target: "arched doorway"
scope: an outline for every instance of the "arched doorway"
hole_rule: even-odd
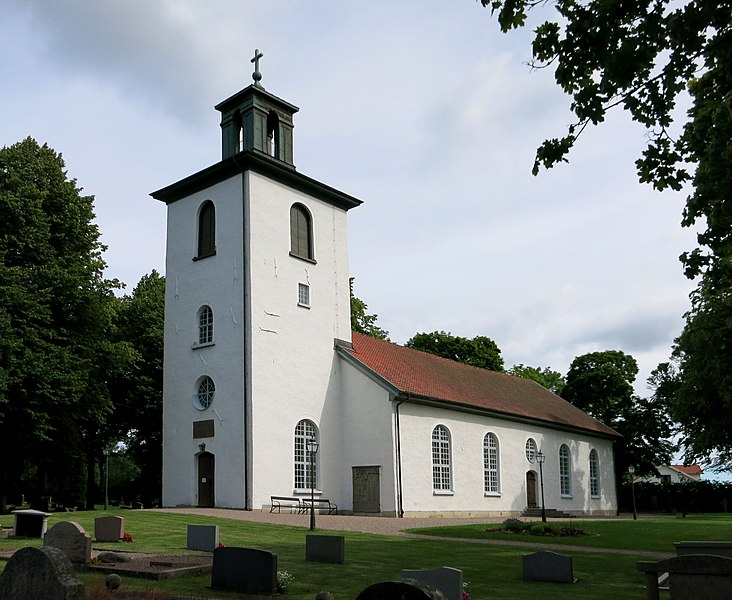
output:
[[[209,452],[203,452],[198,455],[198,507],[215,507],[214,486],[215,460],[214,455]]]
[[[536,508],[537,506],[536,474],[534,471],[527,471],[526,476],[527,505],[528,508]]]

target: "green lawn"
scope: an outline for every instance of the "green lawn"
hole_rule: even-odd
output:
[[[278,569],[288,571],[295,577],[287,596],[295,600],[311,600],[319,590],[331,591],[337,600],[352,600],[368,585],[397,577],[402,568],[433,568],[445,565],[462,569],[473,600],[496,598],[562,600],[591,598],[595,600],[643,599],[643,578],[635,567],[636,560],[648,560],[640,556],[586,552],[568,552],[573,558],[574,575],[580,580],[574,585],[526,582],[521,579],[521,558],[527,549],[448,539],[438,540],[383,536],[346,532],[346,564],[338,565],[304,562],[306,528],[252,523],[234,520],[140,511],[124,511],[125,530],[133,536],[133,543],[94,544],[95,548],[109,547],[132,551],[168,553],[186,553],[186,524],[219,524],[221,542],[229,546],[246,546],[266,549],[278,553]],[[673,540],[732,539],[732,518],[725,516],[651,521],[578,521],[573,523],[599,534],[588,538],[572,538],[569,543],[576,544],[578,539],[588,546],[673,552]],[[234,599],[242,596],[209,591],[210,575],[160,582],[125,577],[123,585],[130,589],[152,589],[175,594]],[[463,526],[420,530],[431,535],[488,538],[483,526]],[[97,511],[54,515],[49,520],[49,527],[61,520],[74,520],[93,533],[93,518],[107,513]],[[0,539],[0,550],[38,543],[20,540]],[[80,576],[88,585],[102,580],[103,576],[86,574]],[[0,519],[2,525],[12,525],[12,515],[2,515]],[[533,538],[534,542],[551,541],[544,538]],[[523,536],[521,541],[533,541]]]

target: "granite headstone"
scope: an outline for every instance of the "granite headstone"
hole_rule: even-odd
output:
[[[85,594],[84,584],[76,578],[71,563],[66,555],[57,548],[45,546],[43,547],[25,547],[17,550],[8,562],[0,578],[0,600],[84,600]]]
[[[523,556],[523,580],[567,583],[574,583],[573,569],[571,557],[548,551],[543,551]]]
[[[450,567],[442,567],[437,569],[427,570],[402,570],[400,577],[402,579],[414,579],[425,583],[440,590],[446,596],[448,600],[462,600],[463,596],[463,571]]]
[[[228,547],[219,547],[214,550],[211,580],[211,588],[216,589],[234,591],[249,594],[274,595],[277,591],[277,554],[263,550],[250,548]]]
[[[71,521],[63,521],[56,524],[48,531],[44,537],[44,546],[51,546],[59,549],[63,551],[72,563],[87,564],[91,562],[91,537],[78,523]]]

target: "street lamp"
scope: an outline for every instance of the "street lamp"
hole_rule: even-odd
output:
[[[635,520],[637,520],[636,500],[634,487],[635,479],[634,475],[635,471],[635,466],[631,465],[627,468],[630,475],[631,481],[632,498],[633,518]]]
[[[542,451],[538,451],[536,454],[536,459],[539,465],[540,471],[540,479],[541,501],[541,508],[542,522],[546,522],[546,516],[544,495],[543,476],[543,464],[546,458]]]
[[[315,438],[310,438],[306,443],[306,447],[310,457],[310,482],[311,494],[310,517],[310,531],[315,530],[314,492],[315,486],[315,460],[319,445]]]
[[[109,456],[110,452],[109,448],[105,448],[103,451],[105,458],[105,494],[104,511],[108,510],[109,502],[109,496],[108,492],[109,486]]]

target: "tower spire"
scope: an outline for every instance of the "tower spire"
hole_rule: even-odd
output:
[[[251,61],[255,65],[255,69],[253,73],[252,72],[252,77],[254,81],[254,85],[261,86],[260,82],[262,78],[262,74],[259,70],[259,61],[264,55],[257,49],[255,49],[255,53]]]

